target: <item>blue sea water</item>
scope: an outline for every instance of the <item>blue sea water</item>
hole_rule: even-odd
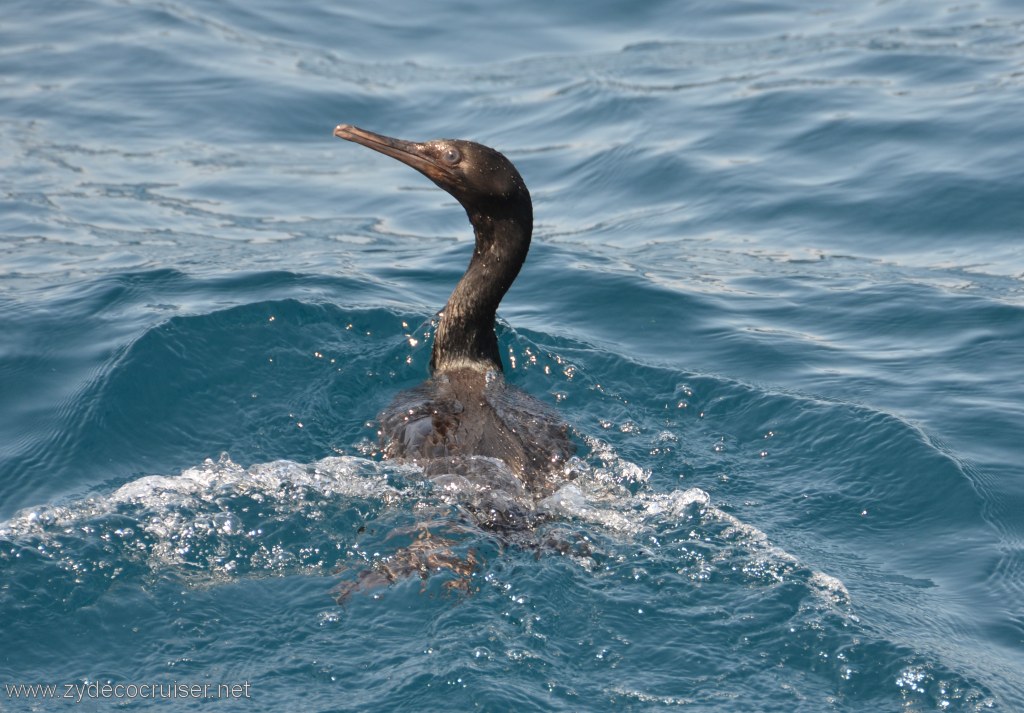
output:
[[[207,699],[102,697],[99,686],[245,685],[248,696],[215,703],[226,710],[885,711],[1024,711],[1024,130],[1024,8],[1016,0],[803,2],[379,3],[7,1],[0,24],[0,677],[0,710],[51,710],[58,702],[15,687],[43,683],[84,691],[76,709],[205,709]],[[425,514],[459,523],[458,509],[418,479],[415,469],[378,460],[374,418],[396,392],[426,377],[432,320],[467,263],[472,238],[459,205],[409,168],[330,136],[341,121],[406,138],[465,137],[496,146],[516,162],[534,194],[536,229],[528,263],[500,309],[498,330],[510,381],[554,405],[574,428],[580,476],[547,503],[554,518],[511,546],[481,529],[463,528],[450,547],[479,559],[469,593],[449,592],[445,573],[335,600],[339,585],[409,544]]]

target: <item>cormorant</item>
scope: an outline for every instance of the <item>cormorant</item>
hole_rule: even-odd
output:
[[[429,477],[459,476],[462,483],[489,494],[473,510],[496,520],[481,523],[500,528],[521,526],[522,506],[551,494],[563,476],[565,461],[575,452],[565,424],[551,408],[506,382],[494,327],[496,310],[522,267],[531,241],[533,218],[531,195],[515,166],[498,151],[472,141],[441,139],[418,143],[388,137],[343,124],[336,127],[334,135],[372,149],[412,166],[454,197],[465,209],[475,234],[475,247],[468,266],[440,315],[434,338],[429,379],[419,386],[401,393],[380,416],[383,457],[420,463]],[[499,467],[493,460],[504,462],[511,474]]]

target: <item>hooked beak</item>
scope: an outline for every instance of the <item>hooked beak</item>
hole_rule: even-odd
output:
[[[427,145],[394,138],[370,132],[348,124],[339,124],[334,131],[334,136],[362,145],[395,159],[419,171],[443,187],[451,186],[454,178],[450,170],[427,153]]]

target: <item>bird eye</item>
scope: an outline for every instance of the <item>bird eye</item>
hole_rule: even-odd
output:
[[[441,156],[442,160],[449,165],[455,166],[461,159],[461,153],[456,147],[448,147],[443,150]]]

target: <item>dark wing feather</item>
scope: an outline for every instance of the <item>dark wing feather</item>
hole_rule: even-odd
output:
[[[467,370],[447,374],[400,393],[381,415],[381,435],[385,458],[420,462],[449,457],[485,456],[504,461],[536,498],[551,493],[566,460],[574,453],[574,446],[567,436],[567,427],[554,410],[526,393],[508,385],[500,376],[489,378],[481,372]]]

